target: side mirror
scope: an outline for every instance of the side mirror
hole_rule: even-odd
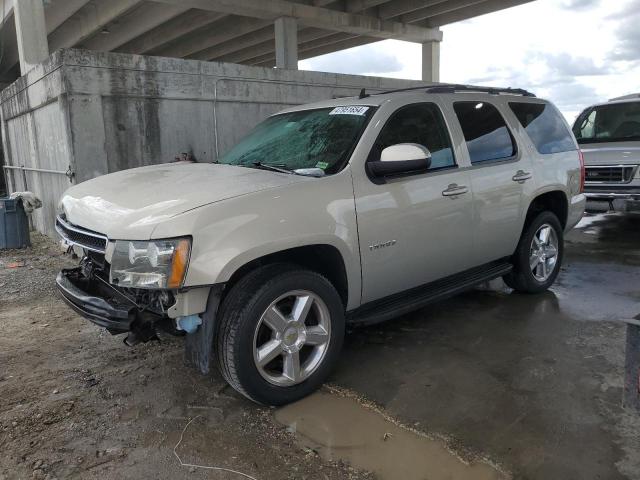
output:
[[[382,177],[409,174],[421,173],[429,169],[431,162],[431,154],[428,149],[421,145],[410,143],[391,145],[383,150],[379,161],[368,162],[367,167],[370,173],[375,177]]]

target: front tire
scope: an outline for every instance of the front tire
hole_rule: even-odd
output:
[[[219,325],[216,347],[221,373],[233,388],[255,402],[275,406],[290,403],[306,396],[321,386],[337,361],[343,342],[345,329],[344,308],[341,298],[329,281],[320,274],[291,265],[276,264],[258,268],[248,274],[232,287],[222,304],[218,317]]]
[[[563,229],[558,219],[554,213],[545,211],[538,214],[526,228],[522,235],[513,258],[514,270],[503,278],[508,286],[521,293],[539,293],[547,290],[554,282],[559,272],[563,257],[564,248]]]

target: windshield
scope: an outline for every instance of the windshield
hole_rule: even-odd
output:
[[[360,106],[345,106],[292,112],[273,116],[258,125],[252,132],[233,148],[219,159],[219,163],[252,167],[263,165],[270,165],[289,170],[308,168],[318,168],[329,174],[339,171],[347,161],[374,110],[374,107]]]
[[[580,144],[591,143],[635,141],[640,140],[640,102],[627,102],[593,107],[584,111],[578,118],[573,128],[573,132]]]

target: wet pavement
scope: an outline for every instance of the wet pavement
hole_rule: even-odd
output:
[[[625,328],[618,320],[640,314],[640,216],[608,215],[587,216],[567,237],[564,266],[555,287],[541,295],[518,295],[497,282],[379,326],[359,329],[350,334],[341,360],[331,383],[373,402],[396,421],[447,441],[447,445],[464,458],[488,458],[519,479],[640,479],[640,416],[621,408]],[[318,409],[317,399],[311,398],[295,406],[301,422],[311,413],[316,422],[297,433],[301,444],[325,442],[320,453],[331,459],[335,454],[354,459],[339,446],[360,431],[367,432],[368,422],[357,423],[340,421],[340,409],[321,408],[322,415],[312,413]],[[422,478],[439,478],[427,470]],[[384,474],[380,478],[411,478]],[[433,472],[439,469],[438,460],[433,460]],[[406,460],[397,456],[398,466]],[[288,416],[289,424],[297,420]]]
[[[350,332],[340,361],[326,388],[296,404],[277,410],[256,406],[229,388],[216,371],[205,378],[183,363],[183,339],[169,338],[127,349],[121,341],[77,316],[54,295],[52,281],[58,269],[70,264],[51,244],[40,237],[31,250],[0,254],[0,480],[31,478],[118,479],[122,478],[283,479],[479,480],[508,478],[534,480],[595,480],[640,479],[640,414],[621,408],[625,335],[625,327],[619,320],[640,314],[640,216],[608,215],[589,216],[567,237],[564,267],[552,291],[539,295],[515,295],[499,281],[386,323]]]

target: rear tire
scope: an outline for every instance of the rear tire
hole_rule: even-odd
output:
[[[256,269],[248,274],[232,287],[222,304],[218,316],[219,326],[216,343],[219,366],[223,376],[234,389],[257,403],[276,406],[286,404],[305,397],[321,386],[336,363],[343,343],[345,329],[344,306],[338,293],[329,281],[320,274],[293,265],[273,264]]]
[[[529,225],[525,228],[512,259],[514,267],[513,271],[503,277],[506,284],[515,290],[522,293],[539,293],[547,290],[554,282],[559,272],[562,263],[564,248],[563,229],[556,215],[549,211],[545,211],[538,214]]]

